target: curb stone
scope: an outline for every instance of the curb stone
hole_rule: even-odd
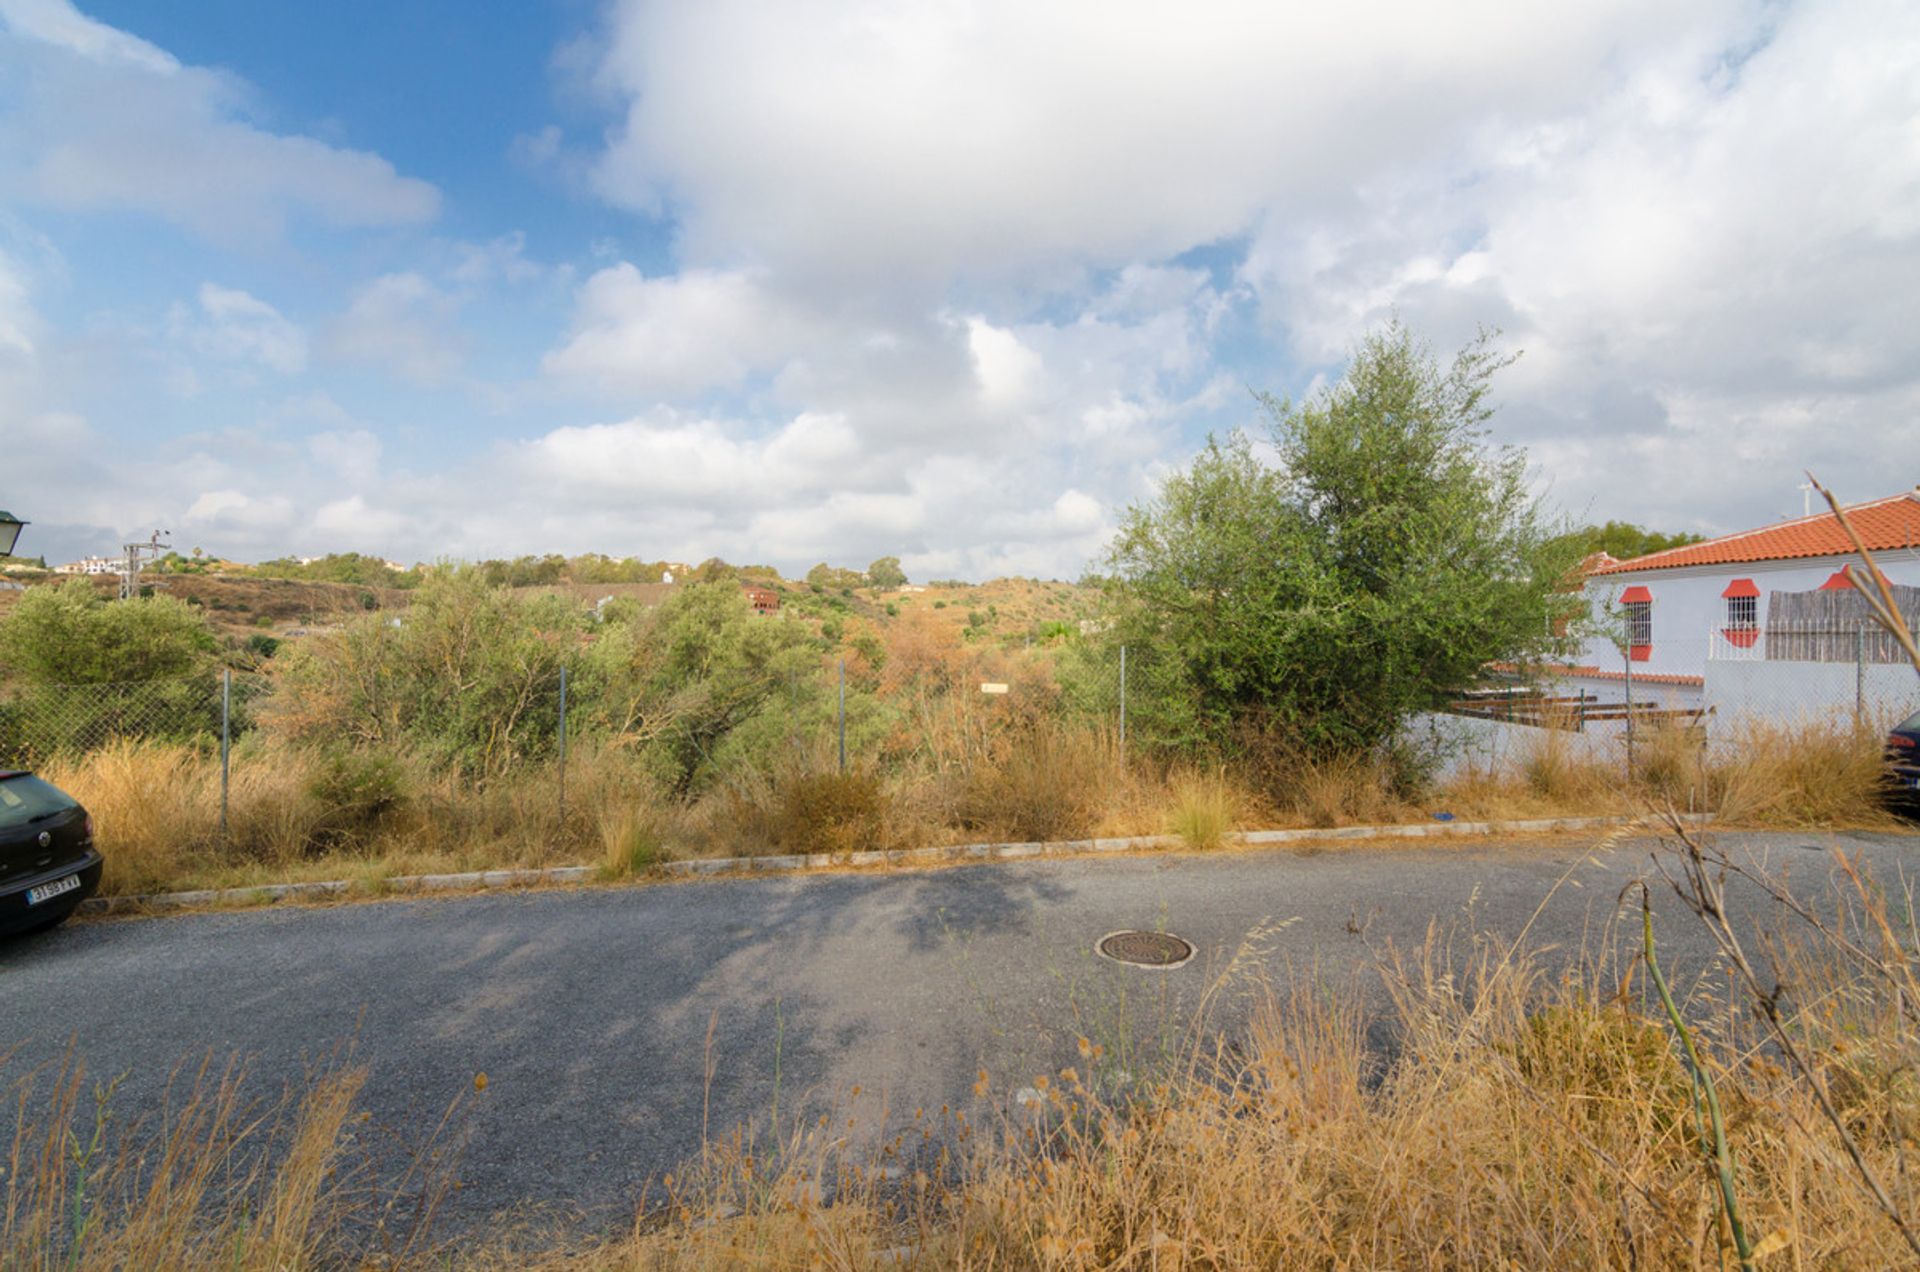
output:
[[[1183,842],[1173,834],[1036,843],[982,843],[895,850],[696,859],[663,863],[659,870],[669,876],[711,876],[734,872],[773,873],[828,869],[838,866],[905,865],[951,861],[1008,860],[1176,848]],[[1379,838],[1438,838],[1497,834],[1586,830],[1631,825],[1644,820],[1637,817],[1603,816],[1474,822],[1455,821],[1399,825],[1233,832],[1223,837],[1230,843],[1249,846]],[[91,898],[77,907],[80,913],[119,913],[137,909],[162,910],[343,896],[355,890],[351,880],[271,884],[137,896]],[[564,866],[394,877],[369,883],[370,890],[392,893],[424,893],[591,881],[599,872],[594,866]],[[1708,825],[1712,814],[1687,814],[1680,819],[1688,825]]]

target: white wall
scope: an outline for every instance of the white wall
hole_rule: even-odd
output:
[[[1443,757],[1437,776],[1447,781],[1470,769],[1483,770],[1506,767],[1524,760],[1534,748],[1541,745],[1549,731],[1539,727],[1444,714],[1429,714],[1416,717],[1408,726],[1408,739],[1417,746],[1437,745]],[[1609,762],[1618,758],[1624,763],[1621,731],[1596,728],[1586,732],[1557,731],[1553,736],[1577,757],[1597,756]]]
[[[1784,562],[1758,562],[1735,565],[1634,571],[1588,578],[1585,593],[1598,617],[1603,603],[1612,602],[1617,612],[1619,595],[1630,586],[1645,586],[1652,595],[1652,651],[1647,661],[1634,663],[1635,673],[1705,675],[1710,636],[1725,625],[1725,603],[1720,594],[1736,578],[1751,578],[1761,594],[1759,621],[1765,625],[1767,596],[1772,591],[1814,591],[1843,566],[1858,559],[1847,555]],[[1920,553],[1889,552],[1875,556],[1890,582],[1920,587]],[[1608,669],[1618,669],[1622,657],[1617,647],[1603,636],[1590,640],[1578,661]]]
[[[1852,663],[1777,661],[1717,662],[1710,664],[1706,681],[1706,701],[1714,710],[1712,730],[1716,736],[1726,736],[1742,717],[1751,716],[1789,725],[1818,716],[1839,714],[1850,718],[1856,704],[1856,666]],[[1863,673],[1864,702],[1870,719],[1886,723],[1920,709],[1920,678],[1909,664],[1868,664]]]

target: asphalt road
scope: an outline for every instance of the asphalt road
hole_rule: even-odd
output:
[[[982,1065],[1001,1091],[1069,1061],[1078,1034],[1117,1040],[1182,1027],[1200,990],[1255,928],[1278,921],[1269,956],[1341,983],[1389,943],[1417,947],[1434,919],[1460,933],[1520,934],[1563,955],[1598,944],[1623,886],[1649,865],[1650,842],[1633,840],[1596,855],[1589,839],[1045,860],[910,872],[757,878],[76,923],[47,936],[0,943],[0,1042],[18,1043],[8,1073],[57,1058],[72,1043],[97,1076],[125,1074],[117,1098],[124,1117],[158,1108],[171,1067],[206,1054],[247,1056],[255,1088],[271,1096],[345,1044],[371,1072],[363,1103],[394,1143],[420,1143],[463,1091],[461,1191],[446,1213],[456,1229],[512,1207],[560,1210],[593,1225],[627,1217],[643,1183],[698,1151],[704,1116],[714,1128],[835,1107],[871,1128],[948,1100],[963,1104]],[[1723,840],[1792,873],[1804,888],[1824,887],[1833,844],[1863,853],[1880,879],[1895,879],[1920,849],[1920,836],[1741,834]],[[1168,929],[1195,942],[1199,956],[1174,972],[1121,968],[1090,953],[1099,936],[1120,928]],[[1680,977],[1707,965],[1704,938],[1677,921],[1664,925],[1663,959]]]

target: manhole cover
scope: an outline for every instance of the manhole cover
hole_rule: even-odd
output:
[[[1193,957],[1194,947],[1184,939],[1166,933],[1138,931],[1118,931],[1105,936],[1095,945],[1099,954],[1116,961],[1137,966],[1160,969],[1169,969],[1183,965]]]

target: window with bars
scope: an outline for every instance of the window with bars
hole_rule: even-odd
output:
[[[1727,596],[1726,601],[1726,624],[1729,631],[1752,631],[1758,629],[1758,596]]]
[[[1649,648],[1652,644],[1651,601],[1630,601],[1623,604],[1627,641],[1630,647],[1636,650]]]

